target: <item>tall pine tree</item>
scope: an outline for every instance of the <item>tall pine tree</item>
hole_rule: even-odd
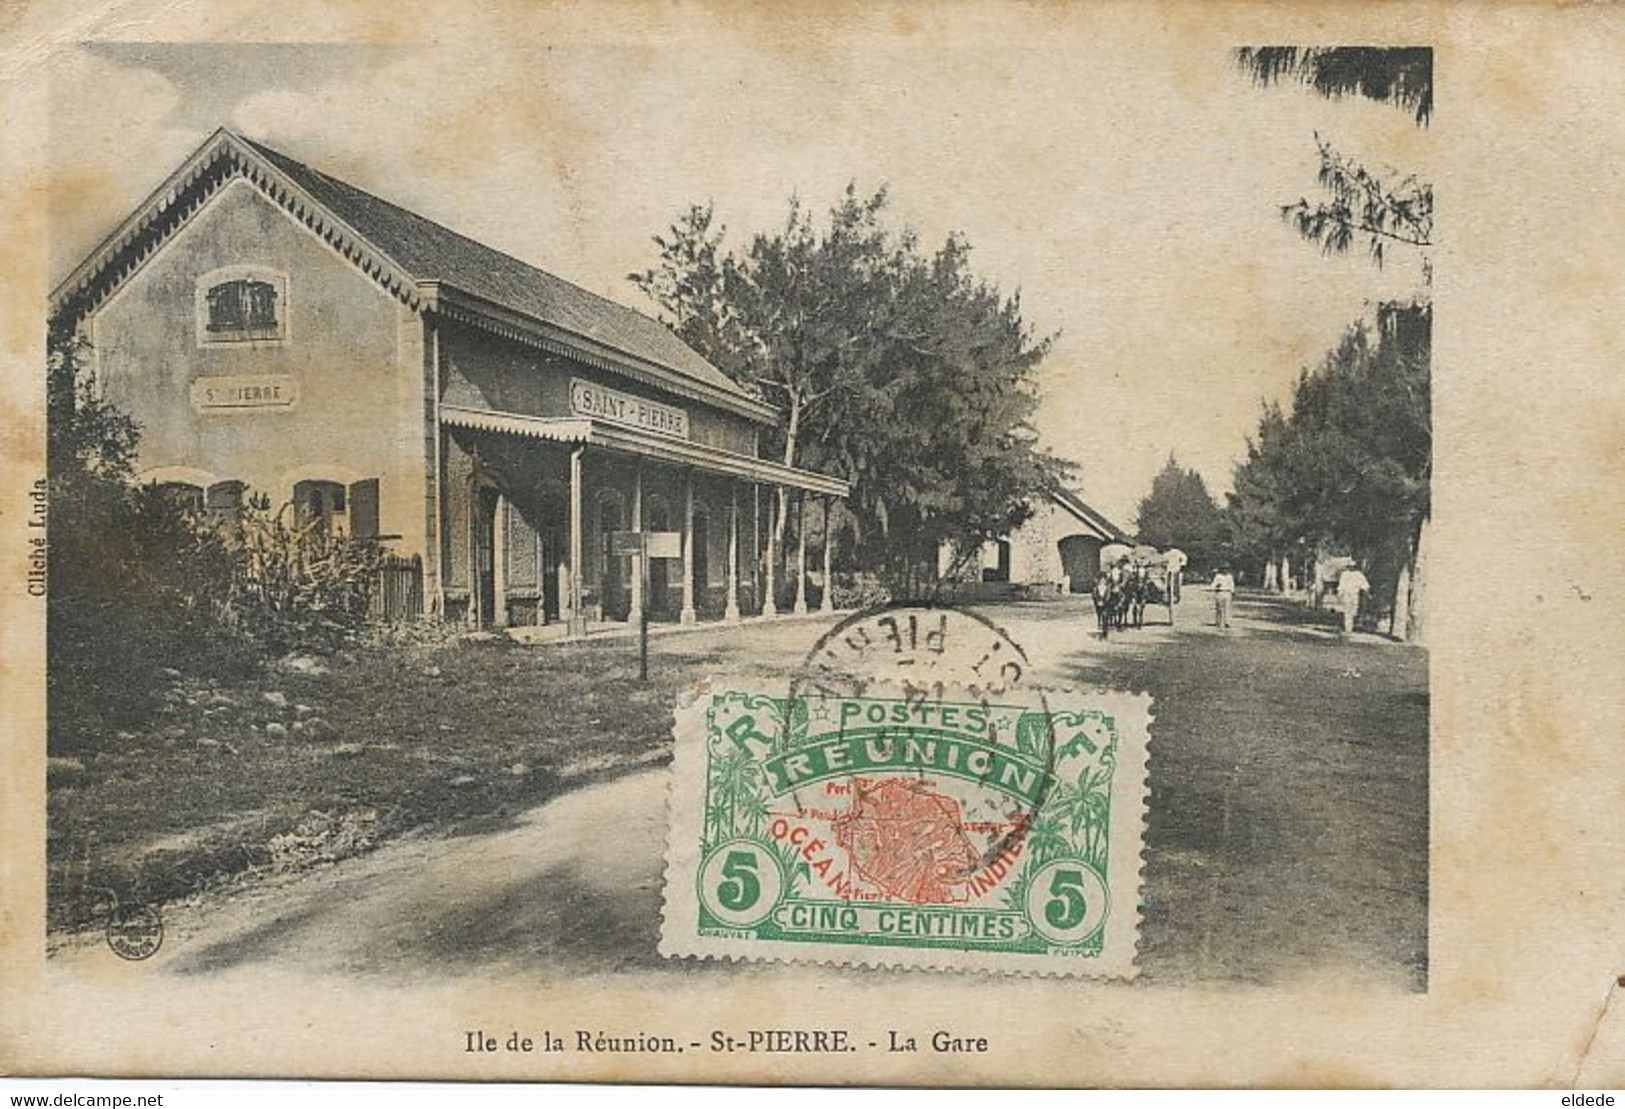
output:
[[[1227,532],[1223,514],[1198,471],[1181,467],[1171,452],[1163,469],[1154,477],[1150,491],[1139,503],[1136,525],[1140,541],[1164,549],[1177,546],[1189,557],[1192,571],[1199,574],[1211,570],[1225,557]]]

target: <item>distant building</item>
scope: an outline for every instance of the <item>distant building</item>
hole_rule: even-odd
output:
[[[256,143],[222,129],[208,140],[54,290],[51,314],[88,337],[103,395],[141,424],[138,476],[213,512],[233,513],[255,492],[290,505],[299,524],[379,538],[417,574],[414,596],[430,612],[479,626],[628,619],[640,611],[685,621],[760,611],[766,599],[760,558],[775,488],[788,487],[798,496],[845,497],[846,482],[758,457],[758,435],[778,417],[657,322]],[[680,532],[681,559],[653,561],[648,598],[608,539],[622,530]]]
[[[1008,537],[984,544],[967,559],[947,543],[939,552],[939,576],[956,578],[962,582],[1007,583],[1045,592],[1088,592],[1099,572],[1101,547],[1109,543],[1131,543],[1133,538],[1070,490],[1064,490],[1036,506],[1032,517]]]

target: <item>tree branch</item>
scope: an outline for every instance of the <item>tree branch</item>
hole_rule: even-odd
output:
[[[1305,200],[1283,207],[1283,218],[1291,219],[1294,215],[1301,217],[1310,217],[1334,221],[1344,228],[1385,238],[1419,248],[1429,248],[1435,245],[1429,238],[1412,238],[1372,225],[1367,222],[1352,220],[1327,207],[1310,208]]]

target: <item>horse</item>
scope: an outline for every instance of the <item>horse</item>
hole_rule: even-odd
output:
[[[1107,639],[1114,620],[1117,601],[1117,590],[1108,573],[1099,573],[1096,578],[1090,594],[1096,614],[1100,639]]]
[[[1143,570],[1136,566],[1128,571],[1123,587],[1124,596],[1123,609],[1123,618],[1125,625],[1130,624],[1138,630],[1144,627],[1144,613],[1151,586]]]
[[[1127,567],[1119,566],[1103,572],[1097,577],[1091,592],[1091,598],[1094,604],[1101,638],[1107,638],[1111,629],[1124,630],[1129,626],[1131,618],[1135,618],[1134,599],[1136,594],[1135,573]],[[1143,621],[1143,603],[1138,619]]]

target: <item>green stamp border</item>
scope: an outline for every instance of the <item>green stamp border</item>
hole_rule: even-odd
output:
[[[1005,908],[945,906],[891,901],[852,901],[800,897],[796,885],[802,877],[793,851],[765,834],[766,801],[789,793],[771,791],[767,759],[829,736],[810,736],[806,697],[782,698],[735,689],[712,693],[705,708],[705,766],[698,864],[693,875],[697,912],[693,924],[702,934],[718,931],[733,938],[794,945],[830,945],[905,950],[974,951],[1026,957],[1064,953],[1072,956],[1099,957],[1113,912],[1110,884],[1112,784],[1121,737],[1115,716],[1100,709],[1045,712],[1052,735],[1057,721],[1074,730],[1092,721],[1104,728],[1108,736],[1098,746],[1078,731],[1063,744],[1056,738],[1059,752],[1080,743],[1100,758],[1096,774],[1086,768],[1076,783],[1063,782],[1046,796],[1032,824],[1046,838],[1044,848],[1028,848],[1020,872],[1005,886]],[[790,930],[773,923],[779,909],[793,900],[824,906],[845,904],[876,913],[1016,914],[1027,920],[1027,935],[1015,942],[974,942],[962,936],[881,935],[868,931]],[[782,884],[780,896],[754,924],[739,925],[720,920],[707,909],[703,878],[706,862],[728,842],[750,841],[778,860]],[[1046,936],[1027,910],[1030,877],[1068,858],[1094,873],[1107,897],[1107,906],[1097,927],[1075,941],[1057,941]],[[739,701],[747,708],[776,710],[772,728],[764,731],[751,723],[724,731],[717,722],[718,708]],[[731,783],[748,796],[717,798],[719,779]],[[753,740],[769,745],[767,758],[747,763]],[[904,698],[859,696],[839,699],[890,704],[907,703]],[[937,701],[937,707],[980,708],[981,702]],[[733,757],[720,773],[716,762],[718,746]],[[744,830],[738,828],[741,798],[747,802]],[[1030,716],[1032,711],[1020,705],[994,705]],[[912,724],[912,729],[928,733],[947,730]],[[819,776],[820,781],[845,775],[838,772]],[[730,825],[723,830],[720,817],[726,811]]]

